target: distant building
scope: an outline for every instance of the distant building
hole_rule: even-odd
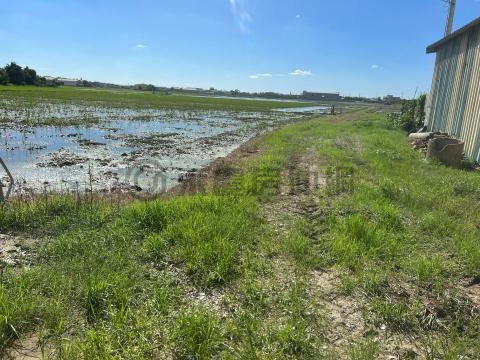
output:
[[[191,87],[186,87],[181,89],[185,91],[196,92],[203,91],[205,90],[201,88]]]
[[[329,100],[332,101],[337,101],[342,99],[340,95],[340,93],[322,93],[310,92],[304,91],[301,97],[301,98],[306,100],[321,101]]]
[[[58,77],[45,76],[46,81],[47,85],[51,85],[55,82],[61,85],[68,86],[78,86],[82,85],[82,81],[75,79],[64,78]]]
[[[400,103],[402,101],[401,97],[397,97],[392,95],[388,95],[384,97],[383,100],[386,103],[392,104],[396,103]]]
[[[445,132],[465,142],[465,153],[470,159],[480,162],[480,74],[480,17],[472,22],[428,47],[426,53],[436,53],[436,61],[433,79],[426,109],[427,115],[426,119],[428,130]]]

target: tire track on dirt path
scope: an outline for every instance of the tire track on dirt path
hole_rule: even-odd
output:
[[[368,299],[361,293],[346,294],[342,289],[342,270],[335,267],[307,271],[303,270],[303,276],[307,285],[307,295],[326,319],[324,335],[328,345],[324,345],[324,350],[333,352],[337,358],[348,358],[351,347],[363,343],[368,337],[381,344],[380,354],[388,359],[395,359],[404,358],[410,354],[418,354],[418,348],[413,340],[404,335],[389,333],[384,325],[374,328],[367,324],[365,317]],[[280,243],[292,230],[292,223],[299,222],[307,224],[308,229],[303,229],[312,245],[322,241],[322,235],[327,229],[326,218],[332,210],[326,197],[328,182],[327,170],[329,166],[328,162],[317,154],[314,147],[310,147],[291,156],[285,169],[282,174],[278,193],[271,202],[263,204],[263,213],[266,221],[274,231],[276,243]],[[278,270],[293,268],[289,261],[280,255]],[[285,282],[294,276],[293,271],[288,275],[284,270],[282,277]]]

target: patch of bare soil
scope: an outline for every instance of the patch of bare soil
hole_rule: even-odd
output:
[[[461,285],[460,292],[465,295],[469,302],[470,301],[472,306],[477,313],[480,313],[480,275],[462,283]]]
[[[465,294],[472,303],[477,309],[479,312],[480,310],[480,285],[477,284],[466,289]]]
[[[363,304],[360,297],[345,296],[340,293],[340,281],[339,274],[332,270],[323,272],[313,271],[310,277],[310,294],[318,303],[321,308],[323,308],[328,319],[327,338],[336,350],[345,349],[356,342],[366,331],[362,315]]]
[[[404,359],[415,358],[420,354],[418,342],[414,336],[409,336],[401,333],[391,332],[385,324],[377,327],[368,324],[365,320],[365,310],[367,306],[367,298],[361,293],[346,295],[341,292],[341,277],[349,275],[342,274],[333,268],[323,272],[315,271],[311,273],[311,286],[310,290],[312,298],[316,299],[318,306],[324,309],[329,325],[326,332],[326,336],[338,358],[347,359],[349,348],[370,338],[377,342],[380,346],[379,358],[390,359]]]
[[[34,257],[33,246],[39,241],[31,238],[21,238],[6,234],[0,234],[0,264],[4,266],[8,266],[17,267],[29,265],[33,262]]]
[[[5,355],[7,360],[35,360],[52,359],[53,355],[50,351],[43,348],[40,339],[35,334],[30,337],[24,338],[19,340],[15,342],[10,351]]]

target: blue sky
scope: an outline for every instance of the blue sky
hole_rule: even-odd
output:
[[[12,61],[35,68],[43,75],[56,75],[127,84],[144,82],[168,86],[211,87],[252,91],[274,91],[298,93],[303,90],[320,91],[339,91],[345,95],[379,96],[387,93],[409,97],[417,91],[429,90],[435,56],[425,54],[425,47],[443,36],[447,8],[440,0],[232,0],[0,0],[1,15],[0,28],[0,65]],[[480,16],[480,0],[457,0],[455,29]]]

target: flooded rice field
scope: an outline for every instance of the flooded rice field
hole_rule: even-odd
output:
[[[310,109],[302,114],[300,108],[293,112],[270,111],[266,112],[201,111],[148,109],[126,109],[64,103],[54,104],[38,104],[34,106],[14,107],[5,102],[0,109],[0,154],[15,179],[15,191],[82,191],[90,189],[104,191],[134,191],[153,192],[166,191],[184,178],[193,174],[216,158],[225,156],[241,144],[259,133],[288,122],[295,121],[317,111]],[[0,179],[4,176],[1,170]]]
[[[297,107],[281,108],[273,110],[276,111],[286,113],[300,113],[305,114],[303,113],[316,114],[324,114],[329,112],[327,111],[331,111],[331,107],[329,106],[309,106],[307,107]]]

